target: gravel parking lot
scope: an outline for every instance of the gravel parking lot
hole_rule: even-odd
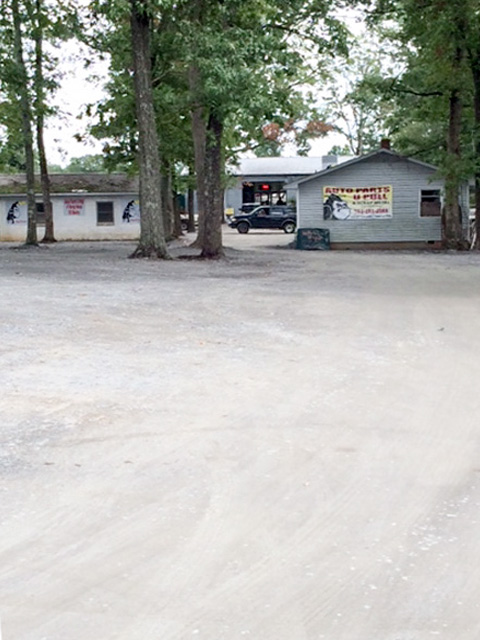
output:
[[[0,615],[3,640],[354,640],[477,640],[480,632],[480,445],[478,381],[480,377],[480,256],[472,254],[397,252],[300,252],[286,249],[293,236],[263,231],[242,236],[226,229],[227,260],[211,262],[176,260],[165,262],[127,260],[131,243],[66,243],[27,251],[0,244],[1,343],[0,554]],[[180,242],[171,253],[186,253]]]

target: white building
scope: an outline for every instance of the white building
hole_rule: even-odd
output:
[[[125,240],[138,238],[140,230],[140,220],[138,200],[138,179],[122,174],[51,174],[51,189],[55,234],[56,240]],[[25,175],[0,175],[0,241],[21,242],[26,240],[27,210],[25,183]],[[40,241],[43,235],[44,217],[40,185],[36,188],[37,196],[37,227]]]

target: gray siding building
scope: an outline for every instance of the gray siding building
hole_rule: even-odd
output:
[[[329,229],[332,247],[375,243],[388,245],[405,244],[421,244],[438,246],[441,240],[441,211],[444,194],[444,181],[438,174],[436,167],[413,159],[404,157],[384,148],[372,153],[330,168],[309,177],[299,180],[297,196],[298,229]],[[459,195],[464,227],[468,227],[468,184],[464,184]]]

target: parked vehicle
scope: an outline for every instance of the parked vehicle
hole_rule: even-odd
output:
[[[247,213],[251,213],[252,211],[260,206],[259,203],[245,203],[240,206],[239,210],[242,214]]]
[[[248,233],[251,228],[256,229],[280,229],[287,233],[294,233],[296,228],[296,211],[294,207],[283,205],[261,205],[246,213],[241,211],[237,214],[231,217],[228,221],[229,227],[236,228],[239,233]]]
[[[187,232],[188,228],[189,218],[188,213],[184,212],[181,212],[180,215],[181,227],[183,232]],[[197,228],[198,222],[198,216],[196,215],[195,214],[194,219],[195,228]]]

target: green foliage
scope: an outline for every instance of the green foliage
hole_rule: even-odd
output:
[[[449,96],[452,90],[459,89],[464,106],[462,132],[464,158],[462,162],[462,174],[466,176],[472,171],[473,89],[466,53],[480,38],[480,32],[472,26],[478,24],[480,7],[477,0],[428,0],[420,3],[416,0],[378,0],[369,8],[368,21],[372,29],[368,35],[379,41],[373,52],[364,47],[349,62],[346,73],[354,79],[350,83],[351,91],[341,93],[342,82],[338,83],[339,75],[335,75],[333,84],[336,94],[330,102],[328,114],[332,117],[340,115],[340,121],[346,121],[339,107],[336,112],[332,108],[338,101],[339,94],[350,110],[349,129],[341,128],[347,137],[356,131],[353,109],[358,114],[366,114],[363,123],[366,128],[364,151],[370,150],[372,145],[377,146],[381,137],[389,137],[396,151],[446,168],[446,143],[449,120]],[[464,52],[458,64],[454,58],[459,48]]]
[[[391,81],[390,92],[399,97],[394,116],[397,122],[396,139],[401,147],[438,164],[445,181],[445,203],[442,218],[445,246],[449,248],[461,248],[465,246],[458,212],[458,190],[462,180],[469,178],[479,165],[475,156],[480,153],[480,75],[475,80],[475,62],[480,67],[480,53],[478,27],[480,6],[477,0],[388,0],[377,0],[371,21],[379,21],[387,17],[395,20],[395,35],[403,68]],[[480,200],[479,196],[478,224],[480,229]]]
[[[65,173],[101,173],[106,172],[104,156],[99,154],[94,155],[85,155],[80,157],[72,158],[64,170]]]
[[[385,76],[391,72],[392,60],[386,55],[379,59],[378,46],[365,46],[364,37],[352,43],[349,57],[345,60],[333,60],[329,69],[329,78],[324,87],[324,96],[322,114],[324,120],[332,124],[334,130],[343,135],[346,141],[345,151],[349,154],[361,155],[378,148],[380,139],[391,135],[391,125],[389,121],[394,109],[391,98],[384,83]],[[375,41],[375,33],[369,35],[370,41]]]
[[[17,98],[13,96],[7,84],[0,84],[0,94],[1,98],[0,105],[0,171],[6,173],[19,173],[25,171],[25,152],[23,144],[21,114],[17,102]]]
[[[325,57],[346,48],[346,32],[342,24],[331,16],[332,3],[318,0],[298,0],[273,3],[262,0],[184,1],[149,2],[148,9],[154,17],[152,37],[155,104],[162,157],[169,165],[191,165],[193,158],[190,116],[192,101],[222,120],[224,127],[224,145],[227,158],[242,149],[257,147],[266,143],[263,134],[264,127],[273,122],[285,127],[291,120],[308,122],[315,118],[313,100],[303,87],[319,78],[320,56]],[[111,70],[106,99],[90,110],[97,120],[90,132],[98,138],[108,140],[105,150],[109,162],[134,162],[136,150],[136,134],[126,2],[97,2],[91,4],[98,22],[92,41],[99,50],[108,51],[111,56]],[[188,89],[188,69],[194,64],[201,76],[201,87],[193,97]],[[301,148],[307,149],[309,135],[317,135],[304,129],[296,139]]]
[[[21,22],[24,55],[25,71],[19,69],[14,54],[13,20],[11,3],[5,0],[2,4],[2,11],[0,15],[0,160],[3,171],[11,170],[18,171],[25,168],[24,153],[21,148],[22,129],[19,105],[19,97],[24,88],[28,92],[32,113],[32,119],[49,117],[57,113],[53,98],[61,80],[59,64],[62,51],[61,42],[72,37],[78,27],[76,4],[71,0],[19,0],[18,6]],[[40,40],[49,44],[40,51],[36,45]],[[38,75],[38,58],[41,54],[41,76]]]
[[[351,150],[348,144],[342,145],[344,146],[340,145],[337,144],[332,146],[329,150],[327,155],[347,156],[351,154]]]
[[[4,137],[0,136],[0,173],[21,173],[25,172],[25,154],[22,139],[20,136],[15,136],[13,139],[9,138],[8,133]]]
[[[328,49],[330,54],[344,45],[345,38],[340,36],[341,24],[331,18],[326,22],[325,17],[329,15],[329,4],[322,2],[288,2],[270,3],[249,0],[244,2],[207,3],[208,8],[199,18],[194,31],[189,21],[182,36],[186,50],[187,62],[195,63],[203,79],[202,92],[196,98],[222,119],[229,130],[227,137],[234,148],[244,148],[262,141],[264,126],[275,123],[283,128],[292,118],[297,121],[312,119],[313,100],[303,87],[319,78],[320,57]],[[307,47],[317,51],[317,56],[307,56]]]

